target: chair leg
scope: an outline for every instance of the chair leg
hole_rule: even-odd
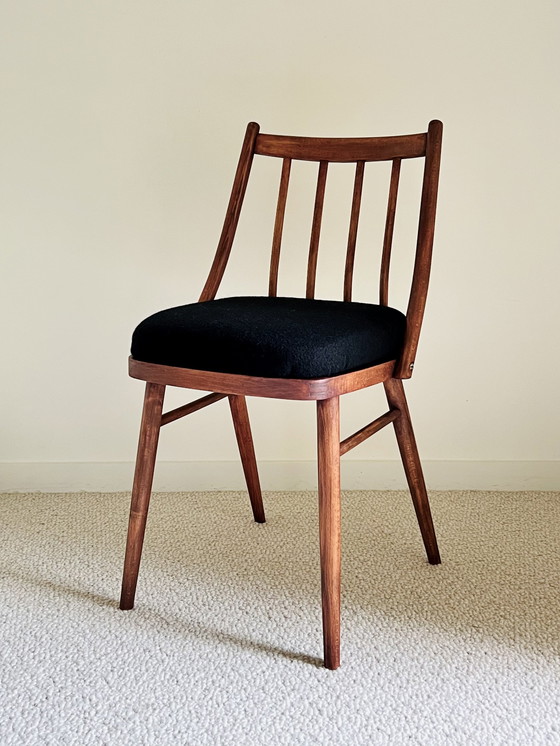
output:
[[[340,590],[341,568],[341,526],[340,503],[340,446],[339,397],[329,399],[317,401],[319,523],[320,541],[322,608],[324,652],[324,666],[332,671],[340,666]]]
[[[401,416],[393,422],[403,464],[428,559],[431,564],[439,564],[441,561],[431,514],[427,492],[408,407],[402,381],[398,379],[389,379],[384,384],[386,394],[389,406],[400,410]]]
[[[127,542],[123,574],[120,607],[123,611],[133,608],[150,497],[158,443],[165,386],[159,384],[147,383],[146,387],[131,502]]]
[[[265,523],[265,515],[258,473],[245,396],[230,395],[229,400],[237,441],[252,508],[254,520],[259,523]]]

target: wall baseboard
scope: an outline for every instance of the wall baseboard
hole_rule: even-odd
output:
[[[423,461],[428,488],[438,490],[458,489],[516,491],[533,490],[560,491],[560,461]],[[134,466],[132,462],[75,462],[57,463],[36,462],[32,463],[0,463],[0,492],[58,492],[95,491],[99,492],[128,491],[131,487]],[[245,488],[241,466],[237,461],[213,461],[179,462],[159,461],[156,467],[154,489],[161,491],[188,491],[238,490]],[[400,461],[342,460],[342,489],[404,489],[406,485]],[[316,465],[314,461],[259,461],[259,467],[263,489],[280,491],[316,489]]]

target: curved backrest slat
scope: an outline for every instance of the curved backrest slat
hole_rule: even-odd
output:
[[[387,209],[380,273],[380,305],[388,306],[389,284],[389,271],[397,201],[399,180],[401,164],[401,159],[394,159],[392,166]]]
[[[351,301],[352,297],[352,285],[354,265],[357,234],[360,210],[365,165],[363,161],[358,161],[356,165],[351,213],[345,266],[344,285],[344,290],[343,297],[344,301]]]
[[[269,296],[273,297],[277,295],[278,274],[281,244],[287,196],[291,166],[291,160],[287,157],[283,161],[276,212],[273,236],[269,280]]]
[[[317,184],[314,208],[308,263],[306,290],[306,298],[314,298],[319,242],[321,227],[327,173],[328,169],[328,162],[322,160],[319,165]]]

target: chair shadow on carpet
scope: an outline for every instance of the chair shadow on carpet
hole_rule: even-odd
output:
[[[139,624],[143,627],[150,626],[154,628],[171,630],[180,635],[190,634],[211,643],[232,646],[240,649],[253,650],[275,656],[281,656],[285,658],[321,668],[323,667],[323,660],[318,657],[284,649],[239,635],[205,624],[194,624],[186,618],[161,612],[144,603],[141,608],[128,612],[118,612],[131,617],[132,624]],[[34,588],[35,592],[42,593],[46,592],[67,600],[72,599],[80,603],[86,603],[90,609],[99,608],[118,610],[118,603],[115,598],[94,593],[37,576],[31,577],[22,573],[4,570],[2,576],[22,585]]]
[[[31,576],[24,573],[11,570],[3,569],[1,575],[5,578],[15,581],[19,584],[29,586],[33,588],[38,592],[46,592],[66,599],[71,598],[80,602],[87,602],[91,606],[110,608],[115,607],[115,602],[114,598],[69,585],[54,581],[44,577],[40,577],[36,572]]]

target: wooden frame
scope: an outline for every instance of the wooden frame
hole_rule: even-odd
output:
[[[200,301],[214,300],[229,259],[254,156],[268,156],[283,160],[272,242],[268,295],[276,296],[286,199],[293,160],[317,161],[319,168],[308,259],[306,298],[314,298],[324,196],[329,162],[356,163],[344,280],[344,301],[351,301],[353,273],[365,164],[371,161],[392,161],[380,276],[380,305],[388,305],[390,258],[402,160],[413,158],[425,158],[414,269],[406,316],[407,322],[403,350],[398,360],[324,379],[274,379],[179,368],[129,359],[129,375],[147,382],[132,495],[120,608],[131,609],[134,601],[160,427],[224,398],[228,398],[255,521],[264,522],[265,516],[245,398],[251,396],[317,401],[318,474],[321,576],[325,667],[335,669],[340,665],[340,457],[391,422],[394,429],[429,563],[441,562],[425,485],[402,380],[411,377],[422,324],[431,265],[443,124],[432,120],[426,133],[405,136],[370,138],[305,138],[260,134],[257,123],[248,125],[218,246]],[[339,396],[380,383],[384,386],[390,410],[345,439],[340,441]],[[164,393],[166,385],[213,392],[191,403],[163,414]]]

